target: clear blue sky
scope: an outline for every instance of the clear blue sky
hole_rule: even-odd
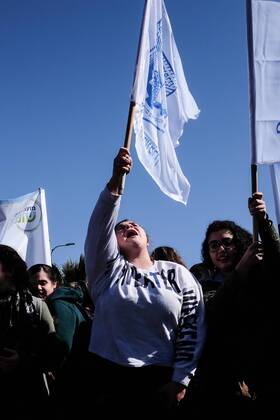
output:
[[[100,192],[111,175],[112,160],[123,141],[144,0],[0,0],[0,138],[1,142],[0,199],[11,198],[31,192],[40,186],[46,189],[51,243],[52,247],[65,242],[76,242],[75,247],[57,249],[54,253],[54,261],[61,265],[67,258],[77,259],[82,252],[89,216]],[[166,0],[167,9],[190,89],[201,110],[200,118],[186,125],[177,154],[183,170],[191,184],[191,193],[187,207],[168,198],[160,191],[138,161],[133,144],[134,169],[127,181],[120,216],[134,219],[143,225],[151,235],[151,247],[167,245],[176,247],[189,266],[200,260],[200,247],[206,227],[213,219],[231,219],[251,230],[251,220],[247,210],[247,198],[250,193],[250,157],[248,100],[245,0]],[[268,168],[259,167],[260,190],[265,193],[268,210],[274,221],[274,208]]]

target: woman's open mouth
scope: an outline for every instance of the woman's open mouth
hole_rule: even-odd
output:
[[[128,229],[126,233],[126,238],[130,238],[138,235],[138,231],[136,229],[130,228],[132,229]]]

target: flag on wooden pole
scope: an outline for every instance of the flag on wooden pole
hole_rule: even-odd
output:
[[[190,184],[184,175],[179,164],[174,147],[179,146],[179,140],[183,132],[184,125],[188,120],[197,118],[199,114],[197,105],[188,88],[179,54],[174,39],[170,23],[163,0],[147,0],[142,27],[132,95],[132,100],[136,105],[134,125],[136,137],[136,148],[138,156],[141,162],[163,192],[173,199],[186,204],[190,188]]]

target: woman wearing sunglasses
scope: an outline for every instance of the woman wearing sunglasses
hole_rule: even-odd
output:
[[[197,264],[192,267],[190,271],[194,274],[201,284],[203,289],[205,301],[208,301],[216,292],[227,276],[235,270],[240,271],[244,270],[251,264],[255,263],[263,259],[263,247],[260,242],[253,243],[252,235],[247,231],[232,221],[226,220],[216,220],[209,225],[206,231],[205,239],[202,244],[202,264]],[[263,215],[265,221],[266,208],[261,193],[256,193],[250,202],[252,210],[257,206],[257,213],[261,222]]]
[[[258,415],[270,417],[268,413],[272,413],[276,406],[280,389],[278,380],[280,371],[279,358],[280,347],[276,332],[279,327],[278,322],[280,259],[280,246],[279,237],[267,215],[262,193],[255,193],[249,200],[249,212],[257,218],[261,242],[253,242],[251,234],[231,221],[215,221],[208,226],[202,246],[203,264],[194,266],[191,270],[202,283],[206,304],[206,317],[207,327],[206,343],[189,396],[189,402],[194,405],[195,419],[205,418],[206,413],[209,418],[223,419],[228,418],[253,418]]]

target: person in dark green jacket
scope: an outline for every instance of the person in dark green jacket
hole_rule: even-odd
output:
[[[53,317],[57,333],[59,336],[67,345],[69,353],[73,347],[77,346],[76,339],[79,335],[79,330],[82,323],[86,322],[85,317],[81,312],[82,308],[81,305],[83,296],[81,290],[67,287],[58,287],[52,294],[47,297],[46,302]]]
[[[74,351],[79,351],[80,342],[79,344],[80,330],[84,328],[84,324],[88,322],[87,315],[82,306],[83,296],[82,292],[79,288],[61,287],[59,286],[60,280],[57,275],[56,270],[49,266],[44,264],[37,264],[29,269],[29,273],[33,289],[35,295],[45,300],[53,317],[57,334],[60,338],[67,346],[68,352]]]

